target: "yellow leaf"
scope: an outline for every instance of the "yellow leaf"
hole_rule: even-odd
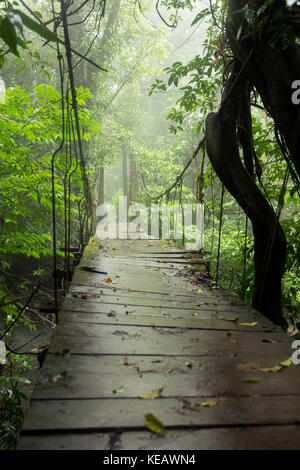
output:
[[[255,326],[259,323],[258,322],[246,323],[239,323],[241,322],[237,323],[242,326]]]
[[[166,431],[163,425],[152,413],[148,413],[145,417],[145,425],[153,432],[157,434],[164,435],[166,434]]]
[[[108,283],[112,283],[112,279],[109,277],[105,279],[105,282]]]
[[[197,402],[196,403],[197,406],[210,407],[215,406],[217,403],[217,401],[213,400],[207,400],[209,401]]]
[[[191,314],[195,317],[198,317],[199,315],[199,313],[198,312],[194,312]]]
[[[278,365],[273,366],[275,367],[267,368],[261,368],[257,370],[259,370],[265,372],[277,372],[282,369],[282,366]]]
[[[189,368],[192,368],[193,366],[192,362],[190,361],[185,361],[185,365]]]
[[[149,392],[144,393],[139,395],[139,398],[146,399],[154,399],[160,397],[164,389],[164,387],[161,388],[157,389],[154,389]]]
[[[197,292],[200,294],[203,294],[203,289],[201,288],[199,288]]]

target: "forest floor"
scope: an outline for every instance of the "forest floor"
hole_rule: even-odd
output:
[[[223,290],[205,281],[205,273],[199,274],[197,260],[187,260],[183,252],[162,241],[145,241],[111,240],[101,243],[95,240],[90,242],[76,271],[69,291],[59,313],[59,321],[31,401],[17,449],[87,449],[91,450],[138,449],[174,450],[201,449],[300,449],[300,379],[298,366],[288,363],[279,364],[292,356],[291,338],[262,315]]]

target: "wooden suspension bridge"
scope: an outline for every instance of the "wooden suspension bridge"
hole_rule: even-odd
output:
[[[192,260],[190,266],[184,253],[164,242],[140,240],[110,240],[100,244],[95,240],[90,242],[76,271],[69,291],[60,310],[58,323],[26,416],[18,449],[69,449],[106,450],[145,449],[167,450],[184,449],[300,449],[300,365],[279,365],[292,356],[291,338],[257,311],[237,300],[221,288],[214,288],[195,282],[196,275],[186,276],[187,267],[197,265],[197,260]],[[158,434],[148,428],[150,414],[164,426],[165,434]]]

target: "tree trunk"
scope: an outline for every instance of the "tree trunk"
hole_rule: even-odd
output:
[[[292,103],[292,82],[300,79],[300,47],[295,43],[285,48],[270,46],[270,35],[265,27],[260,36],[248,35],[246,23],[244,26],[239,40],[237,40],[237,32],[232,19],[234,12],[243,8],[250,1],[244,0],[230,0],[226,26],[227,37],[233,53],[237,61],[245,65],[244,71],[259,93],[265,107],[274,120],[276,126],[284,138],[290,153],[290,158],[294,165],[297,173],[300,178],[300,120],[299,107]],[[270,8],[270,22],[274,17],[274,13],[282,11],[285,17],[287,12],[285,0],[276,0]],[[299,33],[299,15],[293,20],[291,16],[286,19],[287,26],[293,26],[295,33]],[[256,0],[257,10],[264,2]]]
[[[283,320],[281,306],[281,281],[284,271],[286,251],[286,243],[284,234],[278,222],[275,233],[273,227],[276,222],[276,215],[264,196],[255,183],[252,175],[242,163],[239,153],[236,124],[239,118],[242,98],[245,94],[245,89],[248,85],[245,75],[237,83],[237,79],[241,74],[240,66],[236,66],[228,82],[224,92],[225,97],[230,89],[230,96],[223,103],[218,113],[209,113],[206,122],[206,142],[208,155],[215,170],[220,179],[240,205],[251,220],[253,229],[255,249],[254,263],[255,267],[255,279],[254,294],[252,303],[254,307],[275,323],[282,325]],[[274,239],[271,247],[270,234],[274,233]],[[265,258],[269,247],[270,259]]]

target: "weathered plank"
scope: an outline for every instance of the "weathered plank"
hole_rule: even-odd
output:
[[[211,312],[207,312],[207,317],[203,318],[203,312],[201,312],[201,318],[193,316],[194,311],[188,316],[186,313],[184,316],[179,313],[174,315],[166,311],[159,312],[155,315],[152,310],[147,312],[148,315],[134,314],[139,312],[139,309],[133,312],[127,307],[128,310],[120,309],[119,314],[116,313],[115,309],[107,308],[108,312],[96,313],[84,312],[79,309],[76,311],[69,311],[65,310],[60,313],[60,324],[73,323],[85,323],[106,324],[144,326],[170,327],[175,328],[204,329],[217,329],[233,331],[264,331],[263,325],[258,324],[254,326],[246,326],[239,322],[233,322],[215,318],[211,318]],[[253,320],[253,318],[246,317],[247,320]]]
[[[91,450],[193,450],[290,450],[299,449],[300,431],[300,425],[283,425],[281,426],[262,426],[244,427],[246,426],[201,429],[175,430],[169,430],[165,436],[158,436],[148,431],[137,431],[117,433],[98,432],[38,435],[24,435],[19,443],[19,450],[31,449],[44,450],[70,450],[74,449]]]
[[[297,366],[292,366],[278,373],[266,372],[257,369],[273,367],[283,360],[286,356],[278,356],[271,359],[264,356],[253,356],[251,364],[237,358],[219,358],[217,362],[214,358],[201,358],[189,355],[173,357],[167,356],[114,356],[87,356],[71,354],[69,357],[61,356],[48,357],[44,365],[39,385],[35,390],[33,397],[37,399],[100,398],[120,398],[124,397],[137,398],[140,394],[163,387],[163,397],[183,396],[191,397],[232,396],[243,396],[256,394],[268,396],[275,395],[299,395],[299,378]],[[261,379],[258,383],[249,383],[245,381],[248,377]]]
[[[298,401],[294,396],[286,396],[284,402],[280,396],[270,397],[252,396],[254,397],[225,398],[218,398],[219,402],[214,406],[204,407],[198,404],[208,400],[202,399],[193,399],[182,397],[178,399],[165,399],[161,398],[152,400],[132,399],[82,400],[36,400],[32,402],[31,412],[24,424],[24,432],[41,431],[95,430],[110,431],[115,428],[132,429],[138,428],[146,430],[144,422],[146,413],[151,413],[159,418],[165,427],[210,427],[240,425],[253,425],[296,424],[295,411]]]

